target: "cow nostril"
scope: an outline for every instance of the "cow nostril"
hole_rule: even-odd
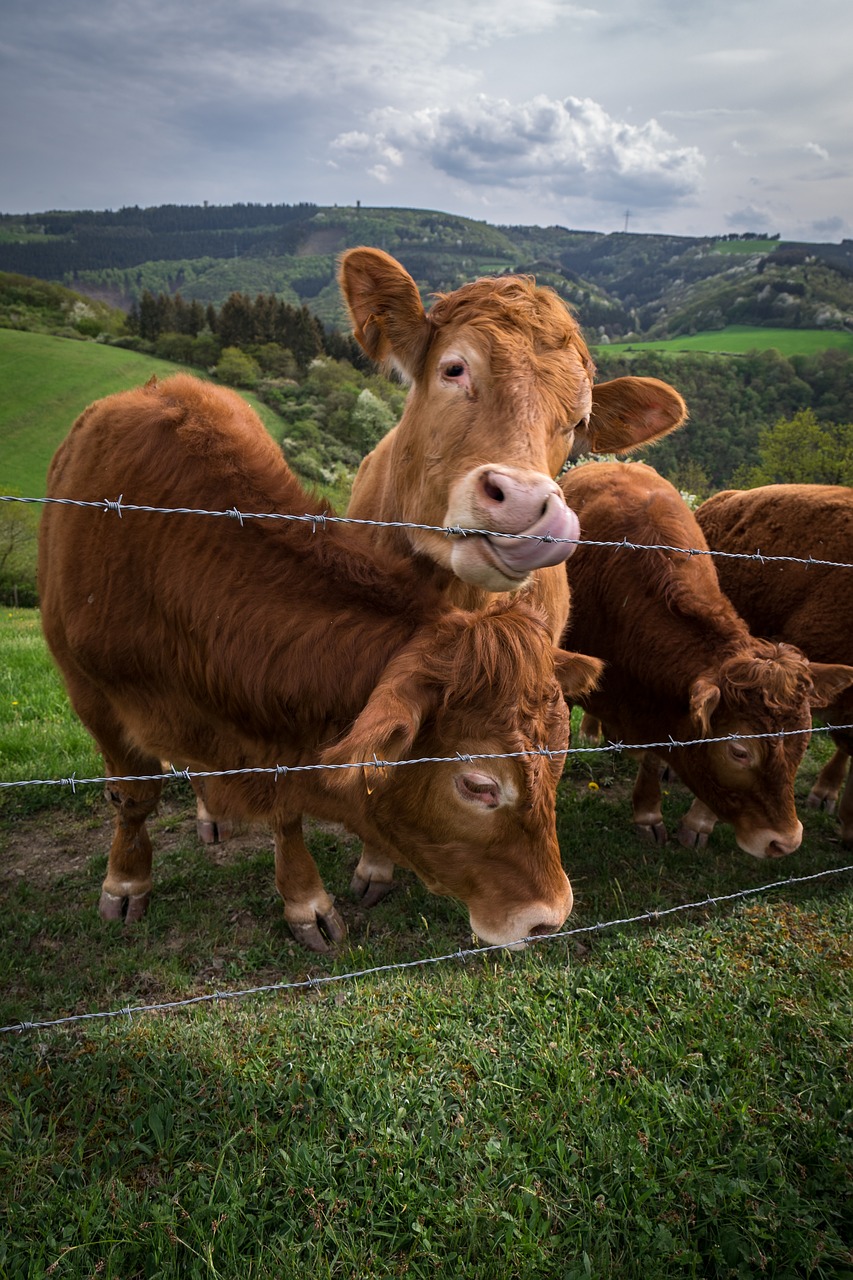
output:
[[[542,923],[540,923],[529,929],[526,936],[530,937],[545,936],[549,935],[555,932],[554,926]]]
[[[505,500],[505,495],[502,489],[486,477],[483,482],[483,486],[486,496],[494,502],[501,503]]]

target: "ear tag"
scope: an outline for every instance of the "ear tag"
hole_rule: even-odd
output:
[[[383,765],[369,766],[371,774],[378,775],[372,787],[368,779],[368,766],[363,766],[363,774],[368,795],[371,795],[375,789],[378,782],[384,782],[387,775],[387,767]]]

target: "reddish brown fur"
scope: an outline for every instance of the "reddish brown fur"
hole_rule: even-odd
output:
[[[700,506],[695,517],[714,550],[750,555],[758,551],[769,556],[812,557],[844,564],[853,564],[853,490],[845,486],[791,484],[719,493]],[[721,586],[755,633],[780,638],[799,647],[813,660],[829,663],[853,663],[853,569],[718,558],[716,564]],[[834,759],[814,788],[809,802],[835,807],[847,757],[853,750],[853,730],[832,735],[845,759]],[[828,724],[853,725],[853,688],[846,688],[821,713]],[[853,769],[841,802],[842,834],[846,842],[853,842]]]
[[[466,478],[485,465],[547,481],[556,476],[572,449],[628,450],[678,427],[687,418],[684,402],[672,388],[654,379],[625,378],[593,386],[594,366],[575,317],[555,292],[523,276],[478,279],[436,299],[426,313],[413,281],[394,260],[379,251],[362,248],[349,251],[341,261],[341,282],[357,337],[371,357],[399,367],[413,383],[402,420],[361,464],[348,513],[359,517],[437,525],[458,523],[493,529],[485,517],[456,519],[453,509]],[[456,604],[479,608],[490,592],[513,588],[511,584],[485,586],[466,573],[460,578],[450,561],[453,542],[442,535],[406,529],[385,529],[381,534],[384,544],[404,554],[414,552],[421,581],[433,576]],[[537,569],[521,585],[544,609],[558,638],[568,613],[568,593],[561,563]],[[450,397],[440,391],[442,359],[459,351],[471,358],[471,384],[467,394]]]
[[[632,743],[802,730],[808,726],[811,705],[822,701],[828,673],[809,663],[796,648],[755,638],[720,587],[711,557],[599,548],[582,544],[568,565],[574,610],[564,640],[606,660],[605,674],[598,689],[582,703],[604,726],[609,739]],[[784,852],[793,845],[797,823],[793,793],[794,774],[808,742],[805,735],[779,740],[766,740],[742,749],[750,755],[746,768],[724,743],[663,750],[661,754],[716,817],[733,823],[741,845],[759,844],[769,832],[770,852]],[[579,512],[584,539],[708,549],[697,522],[672,486],[644,464],[616,464],[577,467],[564,480],[564,492]],[[842,668],[838,679],[853,678],[853,672]],[[654,809],[654,798],[644,793],[643,798]]]
[[[395,757],[406,754],[453,756],[457,750],[503,752],[565,741],[567,728],[554,663],[566,688],[565,655],[555,655],[545,625],[528,607],[512,605],[466,615],[411,578],[409,564],[355,546],[348,529],[332,524],[317,532],[307,523],[137,513],[106,514],[54,505],[45,511],[40,542],[39,577],[44,630],[79,714],[99,743],[111,774],[158,774],[162,758],[202,770]],[[487,815],[465,809],[454,829],[451,766],[395,768],[368,790],[357,770],[292,774],[277,781],[254,775],[208,782],[205,795],[218,814],[268,821],[276,833],[278,884],[291,925],[319,938],[315,916],[339,938],[342,928],[298,834],[302,811],[343,822],[439,890],[462,895],[483,925],[481,932],[502,941],[542,906],[547,927],[557,927],[570,907],[570,892],[560,865],[554,822],[555,767],[547,778],[512,760],[495,765],[499,785],[519,795]],[[181,375],[97,402],[78,419],[48,472],[48,496],[93,500],[122,493],[125,503],[247,512],[328,513],[304,493],[251,409],[233,392]],[[150,888],[150,849],[143,823],[159,792],[159,783],[111,784],[119,819],[104,893],[112,899],[144,898]]]

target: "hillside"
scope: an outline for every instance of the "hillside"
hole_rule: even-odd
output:
[[[561,227],[494,226],[437,210],[294,205],[174,206],[0,216],[0,269],[62,284],[109,305],[126,309],[145,293],[179,293],[186,299],[221,305],[232,292],[272,293],[292,305],[306,305],[327,325],[344,327],[346,322],[335,280],[335,257],[346,248],[363,243],[380,246],[401,260],[426,293],[450,289],[478,275],[508,271],[532,272],[577,308],[591,340],[663,339],[731,325],[853,330],[853,241],[831,244],[788,243],[753,235],[705,238],[572,231]]]

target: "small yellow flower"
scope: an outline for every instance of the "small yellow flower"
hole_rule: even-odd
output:
[[[590,781],[588,784],[588,789],[591,791],[599,791],[599,785],[594,781]]]

